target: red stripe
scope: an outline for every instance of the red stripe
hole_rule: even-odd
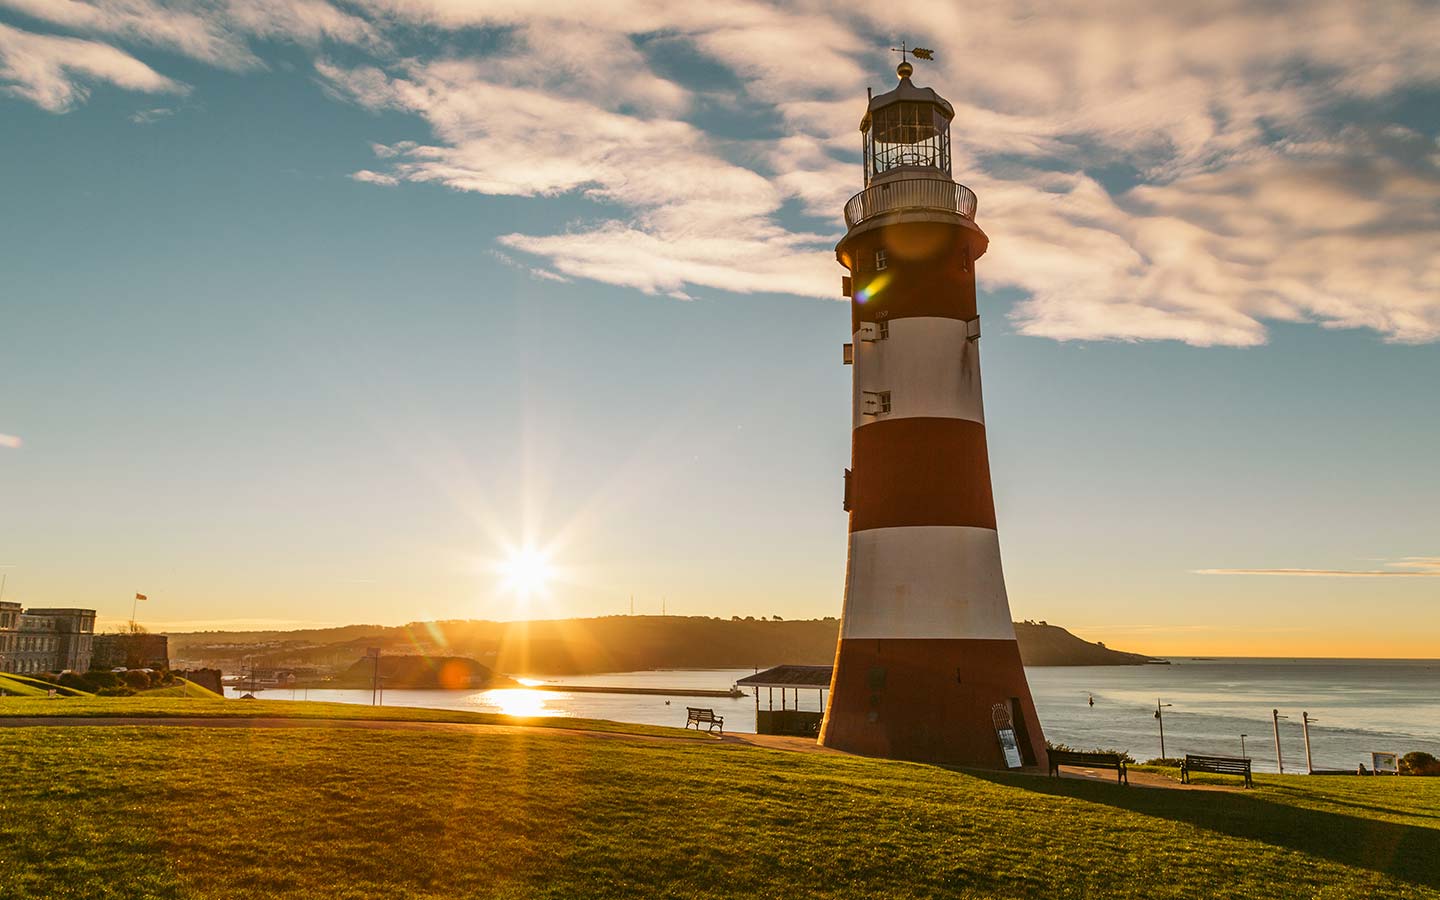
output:
[[[941,223],[908,223],[867,231],[846,242],[845,250],[853,261],[852,334],[861,322],[912,317],[945,317],[966,320],[976,317],[976,296],[973,261],[974,232],[964,226]],[[884,248],[888,267],[881,272],[875,269],[875,253]]]
[[[1017,642],[1010,640],[909,640],[841,639],[819,743],[858,754],[950,764],[1001,767],[1005,765],[991,714],[995,703],[1011,708],[1011,698],[1018,698],[1031,761],[1036,765],[1045,766],[1044,739],[1024,673]]]
[[[852,475],[850,481],[850,531],[890,527],[944,525],[996,528],[996,521],[984,425],[968,419],[907,417],[879,420],[853,430],[852,442]]]

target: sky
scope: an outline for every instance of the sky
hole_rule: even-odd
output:
[[[858,125],[867,88],[890,89],[899,40],[935,49],[914,75],[954,103],[954,177],[975,190],[991,249],[979,263],[987,424],[1007,583],[1014,617],[1049,621],[1111,646],[1158,654],[1435,657],[1440,637],[1440,41],[1436,3],[1025,3],[489,2],[485,0],[0,0],[0,569],[7,601],[99,609],[102,627],[124,622],[139,591],[141,622],[172,630],[627,613],[804,617],[840,614],[846,547],[841,475],[849,454],[848,315],[833,254],[844,201],[862,187]],[[547,554],[555,575],[540,593],[513,590],[504,563],[526,547]]]

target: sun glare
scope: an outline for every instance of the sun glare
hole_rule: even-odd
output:
[[[526,596],[544,592],[554,573],[548,554],[530,547],[514,549],[499,566],[504,588],[521,596]]]

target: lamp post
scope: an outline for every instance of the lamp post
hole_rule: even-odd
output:
[[[1163,705],[1157,697],[1157,706],[1154,716],[1159,724],[1160,745],[1161,751],[1161,758],[1165,758],[1165,743],[1163,727],[1163,718],[1162,709],[1173,706],[1173,704],[1163,703]]]
[[[1278,720],[1288,718],[1288,716],[1282,716],[1278,713],[1278,709],[1272,709],[1272,718],[1277,758],[1277,767],[1280,774],[1283,774],[1283,758],[1278,727]]]
[[[1242,733],[1240,737],[1242,752],[1242,758],[1248,759],[1248,755],[1246,753],[1245,744],[1245,740],[1249,735]]]
[[[378,670],[379,659],[381,654],[381,648],[377,647],[367,648],[367,655],[372,661],[372,706],[376,705],[379,681]]]
[[[1309,717],[1307,711],[1302,711],[1302,728],[1304,737],[1307,765],[1307,774],[1314,774],[1313,762],[1311,752],[1311,746],[1308,725],[1319,720]]]

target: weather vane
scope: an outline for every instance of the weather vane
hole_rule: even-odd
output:
[[[908,48],[906,42],[902,41],[902,48],[890,48],[892,52],[899,52],[902,56],[902,64],[906,62],[906,58],[907,54],[914,57],[916,59],[933,61],[933,50],[919,47]]]

